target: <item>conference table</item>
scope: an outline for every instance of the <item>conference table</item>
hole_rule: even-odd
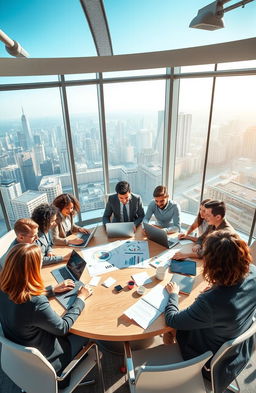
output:
[[[173,330],[166,325],[163,313],[147,328],[144,329],[124,315],[124,311],[141,298],[137,293],[135,284],[134,289],[129,290],[126,283],[131,279],[131,275],[145,270],[153,281],[149,284],[143,285],[147,288],[145,294],[158,284],[164,285],[170,281],[172,274],[168,271],[163,281],[159,281],[155,276],[156,268],[150,267],[141,269],[128,267],[130,268],[120,269],[102,274],[99,284],[93,288],[93,294],[85,302],[85,308],[70,330],[74,334],[94,339],[109,341],[125,341],[144,340]],[[192,292],[188,295],[179,295],[179,304],[181,310],[192,304],[195,299],[199,294],[207,285],[202,276],[202,262],[196,259],[197,265],[197,273]],[[133,237],[128,240],[147,240],[149,248],[150,257],[153,257],[166,250],[166,248],[154,242],[147,239],[140,225]],[[88,247],[93,247],[113,241],[120,240],[115,238],[108,239],[103,226],[99,226],[96,232]],[[57,265],[49,265],[42,268],[42,273],[45,285],[54,285],[57,284],[50,271]],[[65,257],[63,262],[59,263],[58,266],[64,265],[67,261],[72,251],[71,247],[54,247],[54,253]],[[66,312],[54,297],[50,301],[52,307],[60,316]],[[116,279],[116,283],[107,288],[100,284],[109,277]],[[81,278],[84,283],[88,283],[91,278],[88,273],[87,269],[85,269]],[[119,284],[124,287],[122,291],[117,293],[114,289],[114,286]],[[192,248],[190,243],[182,247],[182,251],[187,251]],[[76,248],[76,252],[80,252],[80,248]],[[70,235],[71,240],[76,235]]]

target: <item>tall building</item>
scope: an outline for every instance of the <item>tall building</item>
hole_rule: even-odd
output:
[[[66,145],[64,144],[62,144],[62,145],[59,152],[60,164],[60,169],[61,173],[68,173],[69,171],[69,159]]]
[[[189,153],[190,145],[191,128],[192,122],[192,115],[190,114],[181,112],[178,116],[178,121],[177,138],[176,153],[176,157],[184,157]]]
[[[53,174],[54,172],[54,166],[52,160],[48,159],[44,161],[45,162],[40,163],[40,167],[41,175],[44,176],[48,176]]]
[[[15,218],[15,217],[12,204],[11,203],[12,200],[18,197],[22,194],[20,183],[15,183],[14,181],[10,180],[2,180],[0,184],[0,188],[9,219],[14,222]]]
[[[23,135],[23,139],[21,136],[21,140],[22,146],[26,152],[26,150],[31,150],[33,143],[32,134],[29,122],[24,113],[23,107],[22,109],[22,114],[21,119]]]
[[[24,192],[26,188],[25,189],[25,185],[21,170],[18,166],[18,165],[14,164],[16,165],[9,165],[5,167],[1,168],[1,180],[12,180],[16,183],[20,183],[22,191]]]
[[[34,169],[32,158],[30,153],[26,152],[25,153],[25,154],[22,153],[20,157],[20,166],[22,173],[26,189],[27,190],[31,189],[33,190],[37,190],[37,180]]]
[[[43,203],[48,203],[47,196],[47,194],[45,193],[40,192],[36,191],[28,190],[20,196],[12,200],[11,203],[13,208],[15,220],[22,218],[26,218],[31,217],[31,215],[34,209],[38,206]]]
[[[58,176],[46,177],[46,176],[41,179],[41,180],[38,190],[47,194],[48,202],[49,204],[53,202],[53,201],[58,195],[62,194],[62,187],[60,179],[60,177]]]
[[[245,157],[251,158],[255,160],[256,156],[256,126],[251,127],[247,128],[244,134],[243,153]]]
[[[40,169],[40,164],[45,161],[46,156],[45,155],[45,151],[44,146],[41,142],[41,139],[39,135],[35,135],[34,138],[34,143],[35,141],[32,151],[33,149],[34,160],[36,176],[41,174]]]

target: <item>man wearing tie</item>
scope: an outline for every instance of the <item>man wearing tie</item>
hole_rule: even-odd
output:
[[[132,193],[129,183],[125,181],[121,181],[117,183],[115,188],[116,194],[110,195],[107,202],[103,217],[103,224],[110,223],[110,219],[113,213],[113,222],[134,222],[135,228],[141,223],[143,219],[145,214],[143,209],[141,197]]]

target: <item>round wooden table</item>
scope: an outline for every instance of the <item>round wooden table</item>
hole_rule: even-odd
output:
[[[145,285],[146,289],[146,293],[156,285],[160,283],[164,286],[172,278],[172,273],[167,273],[164,281],[160,281],[155,278],[155,268],[151,267],[146,269],[132,268],[122,269],[106,273],[101,275],[101,279],[97,287],[93,287],[93,295],[86,299],[85,308],[70,330],[74,334],[100,340],[119,341],[123,341],[144,340],[172,330],[166,326],[163,313],[145,330],[122,313],[140,298],[136,291],[136,284],[133,290],[128,290],[127,283],[131,278],[131,274],[147,271],[152,280],[150,284]],[[201,261],[197,261],[197,275],[195,279],[193,290],[189,296],[185,295],[180,295],[179,305],[181,309],[185,308],[190,305],[206,285],[202,278],[201,271]],[[102,244],[105,244],[109,241],[114,241],[119,239],[108,239],[106,235],[103,227],[99,227],[96,232],[95,236],[90,243],[90,247]],[[46,285],[50,284],[55,285],[56,282],[50,272],[57,266],[51,265],[42,268],[42,274]],[[150,258],[166,250],[163,246],[149,240],[148,239]],[[55,247],[55,254],[66,256],[66,261],[72,250],[70,247]],[[56,299],[50,299],[51,305],[58,314],[63,314],[65,309],[58,303]],[[117,282],[110,287],[108,289],[100,284],[109,277],[113,277]],[[140,226],[135,233],[134,239],[139,240],[147,240]],[[88,283],[91,279],[86,268],[81,278],[84,283]],[[114,290],[114,286],[119,284],[125,288],[119,294]],[[192,245],[186,245],[182,249],[190,247]]]

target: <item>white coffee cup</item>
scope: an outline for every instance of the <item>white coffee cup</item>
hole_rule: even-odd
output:
[[[146,289],[143,285],[140,285],[139,287],[138,285],[137,292],[139,295],[143,295]]]
[[[165,276],[167,270],[165,266],[158,266],[156,270],[156,278],[159,280],[164,280]]]

